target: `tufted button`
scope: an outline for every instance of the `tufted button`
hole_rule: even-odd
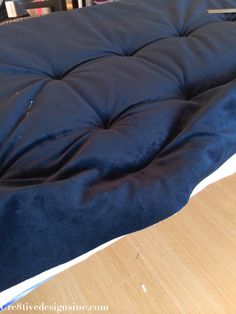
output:
[[[134,52],[130,53],[125,53],[122,55],[120,56],[123,57],[132,57],[134,53],[135,55],[135,52]]]
[[[51,77],[55,80],[62,80],[63,78],[63,76],[58,75]]]
[[[62,80],[65,75],[60,73],[55,73],[53,74],[48,74],[49,78],[53,80]]]
[[[180,33],[176,36],[179,37],[183,38],[181,37],[187,37],[189,35],[186,33]]]
[[[190,36],[188,35],[192,32],[191,31],[181,30],[177,30],[177,32],[175,36],[176,37],[185,37]]]
[[[103,121],[102,128],[106,130],[110,129],[111,127],[111,123],[108,121]]]

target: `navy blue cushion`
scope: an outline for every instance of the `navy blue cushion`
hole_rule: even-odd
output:
[[[0,275],[0,291],[40,272],[76,257],[113,238],[147,227],[175,213],[185,205],[194,187],[204,178],[215,170],[236,151],[236,15],[207,15],[207,8],[232,7],[236,1],[164,0],[128,0],[91,8],[52,14],[48,16],[0,26]]]

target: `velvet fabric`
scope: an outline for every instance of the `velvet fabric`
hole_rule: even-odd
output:
[[[175,213],[185,205],[194,187],[236,152],[236,15],[209,15],[206,8],[233,7],[236,1],[180,0],[125,0],[110,4],[68,12],[56,13],[43,17],[0,26],[0,261],[0,291],[31,277],[45,270],[70,260],[116,237],[136,231],[156,223]]]

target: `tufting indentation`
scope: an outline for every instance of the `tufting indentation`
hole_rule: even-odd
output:
[[[65,75],[58,74],[56,74],[50,77],[54,80],[62,80],[64,76]]]
[[[103,121],[102,124],[101,128],[105,130],[107,130],[111,128],[112,124],[112,122],[108,120],[107,121]]]
[[[184,31],[180,32],[175,36],[177,37],[181,37],[179,38],[186,37],[188,36],[188,33]]]

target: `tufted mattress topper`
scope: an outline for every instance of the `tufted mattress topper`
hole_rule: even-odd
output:
[[[236,152],[236,15],[207,15],[207,8],[232,7],[236,1],[162,0],[125,0],[116,3],[62,13],[56,13],[43,17],[0,26],[0,275],[0,291],[52,267],[70,260],[116,237],[145,228],[174,214],[185,205],[194,187]]]

